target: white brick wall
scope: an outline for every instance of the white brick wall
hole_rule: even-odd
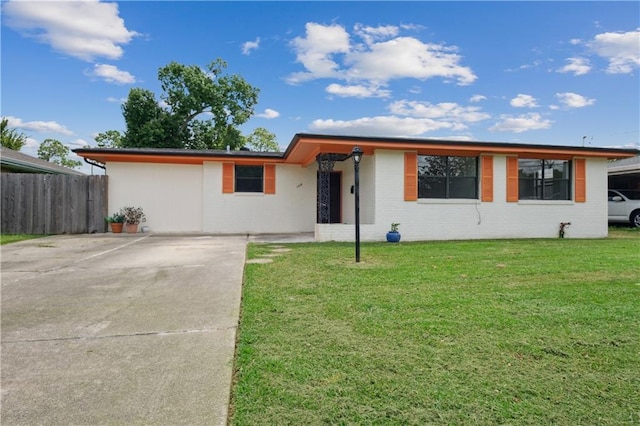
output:
[[[371,239],[384,240],[392,222],[399,222],[403,241],[414,240],[475,239],[500,238],[534,238],[539,237],[552,238],[558,236],[560,222],[571,222],[571,226],[566,229],[565,238],[605,237],[607,233],[607,204],[606,200],[607,178],[607,163],[605,159],[590,159],[586,160],[587,203],[576,203],[569,201],[522,201],[515,203],[506,203],[506,157],[494,155],[494,201],[489,203],[476,200],[420,200],[416,202],[405,202],[403,193],[404,183],[404,153],[395,151],[377,151],[375,156],[377,173],[375,178],[376,194],[376,225],[375,236],[367,235]]]
[[[375,170],[376,164],[375,159],[370,156],[363,156],[360,166],[359,178],[360,182],[360,224],[375,224]],[[351,186],[354,185],[354,167],[352,159],[348,159],[343,162],[337,163],[334,169],[342,171],[342,222],[348,224],[355,224],[355,196],[351,192]]]

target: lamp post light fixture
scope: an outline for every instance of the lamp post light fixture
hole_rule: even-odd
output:
[[[359,199],[359,166],[363,155],[363,151],[361,150],[359,146],[355,146],[352,151],[351,156],[353,160],[354,166],[354,183],[355,205],[355,259],[356,263],[360,263],[360,222]]]

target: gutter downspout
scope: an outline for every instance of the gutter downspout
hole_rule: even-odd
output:
[[[95,166],[104,170],[106,170],[106,168],[103,164],[95,162],[92,161],[86,158],[83,158],[85,162],[86,163],[92,166]]]

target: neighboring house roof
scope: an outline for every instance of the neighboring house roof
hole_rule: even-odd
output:
[[[620,175],[629,174],[640,173],[640,156],[636,156],[630,158],[622,159],[615,161],[611,162],[608,167],[608,175]]]
[[[627,149],[603,148],[525,144],[447,140],[377,137],[343,136],[297,133],[284,152],[264,152],[242,151],[134,148],[85,148],[73,150],[77,154],[86,158],[104,163],[112,161],[117,162],[141,162],[191,164],[201,164],[205,161],[228,161],[261,164],[266,162],[300,164],[305,166],[313,163],[318,155],[323,153],[350,154],[354,146],[358,145],[366,155],[372,155],[376,149],[403,150],[410,150],[432,155],[477,155],[484,154],[529,155],[536,159],[546,155],[565,158],[580,157],[596,157],[612,159],[625,158],[638,155],[639,150]]]
[[[85,173],[55,164],[51,162],[30,156],[8,148],[0,147],[0,165],[3,172],[26,173],[60,174],[77,175],[85,175]]]

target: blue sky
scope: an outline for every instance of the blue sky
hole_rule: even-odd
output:
[[[2,1],[2,48],[1,114],[30,137],[24,153],[36,155],[38,145],[46,138],[56,138],[72,148],[95,144],[94,135],[110,129],[125,130],[120,106],[132,87],[143,87],[160,95],[157,70],[172,61],[203,67],[218,57],[228,61],[227,73],[239,74],[261,91],[253,118],[241,128],[246,135],[259,126],[276,134],[279,145],[284,149],[296,132],[430,138],[565,145],[639,148],[640,133],[640,2],[215,2],[211,1],[169,2],[160,1],[104,2],[94,1],[70,2]]]

